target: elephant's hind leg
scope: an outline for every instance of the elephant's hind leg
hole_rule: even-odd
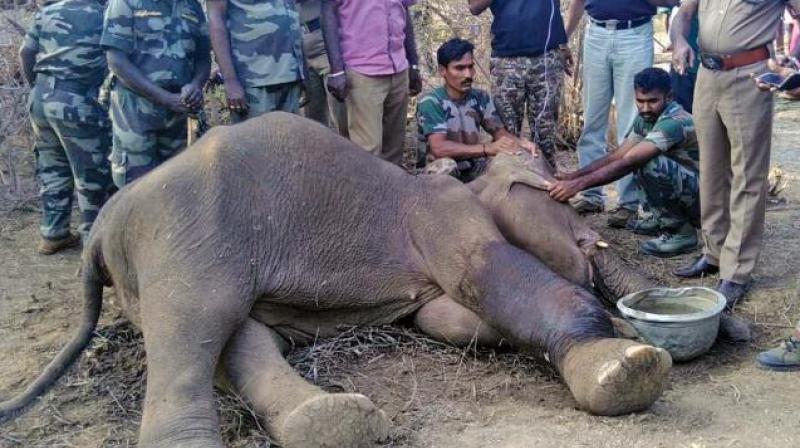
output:
[[[146,448],[222,448],[216,405],[213,395],[214,370],[222,350],[236,326],[247,316],[248,307],[242,295],[235,291],[223,292],[219,285],[209,286],[193,279],[185,277],[178,279],[171,279],[147,285],[141,292],[141,319],[148,367],[146,393],[139,446]]]
[[[324,391],[301,378],[284,359],[281,349],[283,341],[273,330],[252,319],[248,320],[232,337],[223,354],[223,370],[228,381],[254,408],[258,414],[264,416],[271,435],[285,448],[345,447],[360,447],[369,446],[388,437],[389,421],[383,411],[378,408],[365,396],[351,393],[333,394]]]
[[[415,325],[424,333],[434,339],[461,347],[473,344],[483,346],[499,346],[503,340],[501,335],[475,313],[446,295],[443,295],[427,303],[418,310],[414,318]]]

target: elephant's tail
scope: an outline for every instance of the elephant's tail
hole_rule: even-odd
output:
[[[102,296],[104,281],[103,268],[101,262],[102,257],[99,252],[99,244],[91,244],[84,253],[84,260],[81,272],[81,280],[84,299],[84,307],[83,314],[79,329],[70,341],[47,366],[43,372],[22,392],[9,400],[0,402],[0,423],[13,419],[22,414],[33,401],[47,391],[68,369],[78,358],[91,339],[97,324],[102,307]],[[100,238],[89,238],[97,243]]]

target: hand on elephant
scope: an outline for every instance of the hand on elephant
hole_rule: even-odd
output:
[[[515,139],[506,136],[502,136],[495,141],[485,147],[486,154],[490,156],[494,156],[501,153],[514,154],[518,153],[518,145]]]
[[[344,102],[348,94],[349,89],[347,84],[347,80],[344,72],[341,72],[329,75],[327,79],[327,89],[335,98],[341,102]]]
[[[522,138],[518,138],[518,145],[530,153],[534,157],[538,158],[540,153],[538,146],[533,142],[529,140]]]
[[[548,189],[551,198],[560,202],[565,202],[567,201],[578,193],[584,189],[583,182],[579,179],[574,179],[570,180],[561,180],[551,183]]]

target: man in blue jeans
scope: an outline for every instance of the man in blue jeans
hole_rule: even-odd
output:
[[[631,127],[637,114],[634,102],[633,78],[637,73],[653,65],[654,58],[652,17],[656,12],[656,6],[678,6],[679,0],[573,0],[570,4],[565,26],[568,37],[575,31],[585,10],[588,16],[584,40],[583,77],[584,128],[578,144],[579,165],[582,169],[608,153],[607,134],[610,108],[613,100],[617,111],[617,145],[621,144]],[[608,224],[612,227],[625,227],[628,221],[636,217],[639,204],[637,188],[629,174],[618,181],[619,208],[608,217]],[[573,202],[573,206],[581,213],[600,212],[605,207],[602,186],[584,191],[582,197]]]

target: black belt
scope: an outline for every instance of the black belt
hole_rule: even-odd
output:
[[[63,91],[83,95],[97,90],[100,86],[87,85],[89,84],[74,80],[59,79],[53,76],[38,74],[36,78],[36,84],[45,86],[55,91]]]
[[[307,33],[311,33],[320,29],[321,29],[321,22],[319,18],[316,18],[311,20],[304,23],[304,27]]]
[[[651,17],[649,16],[626,20],[617,20],[613,19],[605,20],[597,20],[589,16],[589,20],[595,25],[610,30],[619,30],[630,29],[638,27],[651,22]]]

